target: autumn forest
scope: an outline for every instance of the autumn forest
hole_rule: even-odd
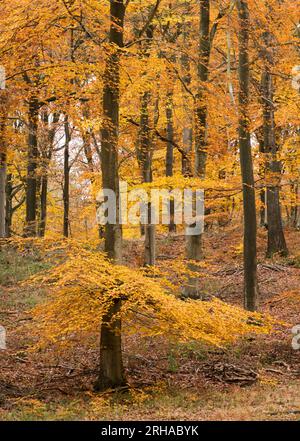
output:
[[[99,421],[120,420],[212,420],[295,420],[300,411],[300,81],[300,0],[3,0],[0,5],[0,421],[73,420]]]

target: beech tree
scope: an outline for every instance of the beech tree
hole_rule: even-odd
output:
[[[123,41],[125,6],[122,0],[110,0],[110,18],[111,22],[109,36],[109,45],[104,76],[103,97],[103,113],[105,120],[101,133],[101,156],[102,180],[103,188],[113,190],[116,196],[117,217],[116,224],[106,223],[105,228],[105,250],[109,258],[116,262],[121,261],[122,232],[118,214],[119,200],[118,149],[119,123],[120,77],[120,50],[124,45]],[[100,341],[100,367],[98,380],[95,386],[96,390],[104,390],[110,387],[114,388],[122,386],[126,383],[123,367],[121,341],[121,321],[118,316],[121,306],[121,299],[117,298],[111,301],[105,314],[102,318]]]
[[[279,150],[278,139],[276,135],[275,110],[274,97],[274,82],[272,72],[272,68],[274,65],[273,47],[274,41],[269,31],[265,31],[263,38],[263,42],[264,46],[263,50],[264,68],[262,75],[261,85],[263,109],[263,151],[266,158],[267,187],[266,194],[267,218],[266,220],[268,233],[267,256],[270,257],[274,254],[278,253],[287,256],[288,252],[283,229],[281,212],[280,195],[281,163],[277,156]]]
[[[253,311],[257,309],[258,301],[257,268],[256,245],[256,235],[257,231],[256,220],[255,193],[252,156],[251,149],[249,122],[249,76],[250,72],[249,61],[249,12],[247,0],[238,0],[239,27],[239,118],[239,142],[240,158],[243,192],[244,222],[244,292],[245,294],[244,301],[246,309]]]
[[[6,91],[0,88],[0,237],[6,237],[6,192],[7,170],[7,150],[5,134],[5,128],[7,123],[6,119],[7,111],[6,107],[7,103],[7,98]]]
[[[140,104],[140,125],[137,156],[140,164],[142,179],[144,183],[151,183],[153,178],[152,173],[153,141],[153,133],[151,129],[149,110],[149,106],[151,102],[151,91],[146,89],[141,93]],[[144,265],[154,265],[156,255],[155,242],[156,238],[155,231],[155,226],[151,221],[151,203],[148,203],[146,208],[147,216],[146,222],[143,226],[145,238],[144,261]],[[153,39],[153,28],[151,24],[147,28],[146,33],[147,41],[141,45],[141,58],[147,61],[150,55],[152,39]]]

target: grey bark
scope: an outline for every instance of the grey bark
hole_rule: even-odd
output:
[[[250,73],[249,64],[249,15],[248,4],[246,0],[238,0],[239,31],[238,35],[239,43],[239,138],[240,160],[242,178],[243,192],[244,230],[244,305],[247,310],[256,311],[258,304],[257,264],[256,250],[256,239],[257,231],[256,218],[255,195],[253,168],[250,139],[249,118],[249,77]]]
[[[6,235],[5,218],[6,220],[6,186],[7,164],[7,149],[5,136],[6,116],[7,111],[6,106],[7,97],[4,90],[0,90],[0,126],[0,237],[5,237]]]
[[[167,95],[166,114],[167,125],[166,129],[168,141],[167,145],[166,154],[166,177],[170,177],[173,176],[174,149],[173,144],[174,137],[173,114],[173,91],[169,91]],[[175,201],[171,198],[169,207],[170,215],[169,232],[176,232],[176,226],[174,222]]]
[[[24,231],[24,235],[27,237],[35,236],[37,232],[36,218],[37,216],[37,178],[36,173],[38,158],[37,132],[38,128],[38,116],[39,104],[36,96],[31,96],[28,107],[28,122],[29,126],[28,141],[27,175],[26,180],[26,225]]]
[[[63,217],[63,233],[64,237],[69,237],[69,219],[70,197],[70,175],[69,152],[69,146],[71,139],[69,122],[68,117],[66,114],[64,121],[65,140],[64,151],[64,171],[63,194],[63,204],[64,208]]]
[[[286,256],[288,252],[283,229],[281,211],[279,186],[281,178],[281,164],[277,157],[277,153],[279,148],[276,142],[275,131],[274,85],[271,68],[274,63],[273,55],[273,51],[270,47],[273,39],[269,32],[265,32],[263,38],[265,44],[263,56],[264,60],[264,69],[261,84],[263,112],[264,153],[266,157],[267,191],[266,192],[267,214],[268,237],[267,252],[267,256],[270,257],[274,254],[278,254]]]
[[[187,155],[185,156],[182,155],[182,172],[183,176],[191,176],[193,175],[191,167],[191,155],[193,143],[193,127],[192,129],[193,121],[192,116],[190,111],[191,103],[191,94],[187,92],[190,90],[191,81],[190,62],[188,52],[187,54],[189,44],[188,39],[191,23],[190,21],[184,21],[183,26],[183,36],[184,50],[181,55],[180,61],[183,74],[182,78],[183,82],[183,92],[185,96],[185,108],[186,118],[185,127],[183,128],[182,137],[183,148]],[[187,15],[191,14],[190,13],[190,4],[187,2],[185,6]]]
[[[140,108],[140,124],[138,154],[138,160],[140,165],[143,182],[148,183],[152,182],[152,131],[150,127],[149,106],[151,98],[151,93],[149,90],[145,90],[142,94]],[[152,206],[150,201],[146,206],[147,214],[147,222],[143,227],[144,237],[144,265],[152,266],[155,265],[156,253],[156,230],[155,226],[151,221]],[[146,31],[147,41],[141,48],[141,56],[147,58],[150,56],[151,44],[153,37],[153,28],[151,24]]]
[[[123,0],[110,0],[110,14],[111,22],[109,35],[110,51],[107,56],[104,77],[103,102],[103,113],[105,120],[101,132],[102,183],[103,187],[113,190],[117,197],[117,205],[119,201],[118,153],[119,116],[120,82],[120,53],[119,48],[123,48],[123,34],[125,10]],[[121,299],[115,299],[112,304],[107,304],[107,312],[102,318],[100,338],[100,360],[99,375],[94,388],[99,391],[122,386],[126,384],[123,367],[121,342],[121,322],[120,317],[116,316],[119,312],[121,308]],[[116,262],[121,260],[121,226],[118,221],[116,225],[107,224],[105,227],[105,250],[108,256]]]
[[[5,236],[10,238],[11,234],[12,221],[13,209],[12,204],[13,194],[12,175],[10,172],[7,176],[6,183],[6,198],[5,219]]]
[[[56,130],[56,124],[58,123],[60,114],[56,112],[53,115],[53,119],[49,126],[49,121],[50,115],[47,113],[44,114],[44,121],[47,125],[47,132],[48,132],[46,148],[41,150],[42,171],[41,180],[40,203],[40,219],[38,231],[41,238],[45,235],[47,220],[47,208],[48,186],[48,172],[49,164],[51,160],[54,146],[54,142]]]
[[[197,73],[198,85],[195,100],[194,116],[195,140],[195,174],[204,180],[206,169],[207,143],[206,136],[207,112],[207,108],[205,96],[205,83],[207,82],[209,73],[209,63],[211,43],[210,36],[210,0],[199,0],[199,41]],[[186,259],[198,261],[203,258],[202,243],[202,232],[201,234],[189,235],[186,236]],[[189,281],[188,286],[184,288],[184,296],[196,298],[201,296],[198,286],[199,284],[198,278],[192,277]],[[196,271],[198,267],[190,265],[191,269]]]

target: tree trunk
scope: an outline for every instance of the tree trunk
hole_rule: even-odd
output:
[[[6,237],[5,218],[6,220],[6,169],[7,171],[6,160],[6,153],[4,152],[0,152],[0,236],[1,238]],[[3,137],[1,137],[2,139],[3,141]]]
[[[288,256],[288,251],[284,235],[282,223],[281,210],[280,200],[279,193],[279,185],[272,186],[267,186],[267,227],[268,235],[267,254],[266,252],[267,257],[271,257],[275,254],[279,254],[282,256]],[[272,169],[273,165],[269,168]]]
[[[47,174],[44,174],[41,178],[41,183],[40,204],[40,217],[39,230],[38,232],[40,237],[44,237],[45,235],[46,224],[47,210],[47,202],[48,182],[48,178]]]
[[[181,167],[182,171],[182,175],[188,177],[193,175],[191,167],[191,155],[193,143],[193,135],[192,122],[193,124],[192,116],[190,111],[191,105],[190,101],[191,99],[189,91],[190,91],[191,80],[190,65],[189,54],[188,56],[187,52],[189,48],[188,36],[190,31],[191,23],[190,21],[183,23],[183,30],[184,50],[181,56],[181,65],[183,73],[182,77],[183,83],[183,92],[185,95],[185,104],[184,104],[186,116],[185,127],[183,128],[182,139],[184,151],[187,153],[187,157],[182,155],[182,162]],[[185,6],[186,10],[186,15],[189,16],[191,12],[189,2],[187,2]]]
[[[266,205],[266,190],[264,186],[259,192],[260,200],[259,222],[260,227],[265,227],[267,226]],[[261,155],[261,159],[263,157],[265,152],[264,149],[264,143],[263,128],[259,128],[256,133],[256,136],[258,141],[259,147],[259,151]],[[261,181],[262,182],[264,181],[265,177],[265,165],[261,161],[259,168],[258,174]]]
[[[261,83],[263,112],[264,151],[266,158],[267,189],[266,193],[267,211],[268,238],[267,253],[267,257],[271,257],[272,255],[277,253],[281,255],[286,256],[288,252],[283,230],[280,201],[279,189],[279,185],[281,177],[281,163],[277,159],[278,148],[275,137],[275,129],[274,89],[272,74],[269,67],[274,63],[271,46],[272,42],[272,38],[269,32],[264,32],[265,53],[264,58],[264,70]]]
[[[193,138],[193,131],[192,127],[184,127],[183,129],[182,140],[184,149],[187,154],[187,156],[182,156],[182,163],[181,167],[182,171],[182,175],[186,177],[191,177],[193,174],[191,168],[191,160],[186,158],[190,158],[191,150],[192,152]]]
[[[152,165],[151,134],[149,124],[149,117],[148,108],[150,97],[150,92],[147,91],[143,93],[141,100],[140,132],[140,140],[139,155],[142,172],[142,176],[143,182],[148,183],[152,182]],[[144,260],[144,265],[155,265],[156,248],[155,225],[151,223],[151,203],[147,203],[147,222],[144,226],[145,239]]]
[[[94,388],[98,391],[102,391],[111,388],[123,387],[126,383],[124,375],[121,340],[121,322],[120,318],[115,318],[120,311],[121,305],[121,300],[115,300],[113,304],[109,308],[107,312],[102,318],[100,348],[100,370],[99,377]]]
[[[63,204],[64,208],[63,221],[63,233],[64,237],[69,237],[69,216],[70,196],[69,192],[70,182],[70,176],[69,153],[69,146],[71,138],[70,133],[70,129],[69,124],[68,117],[66,114],[64,122],[65,139],[64,152],[64,173],[63,196]]]
[[[194,116],[195,136],[195,174],[202,179],[205,179],[206,167],[206,158],[207,154],[206,137],[207,108],[205,96],[206,92],[204,88],[208,79],[210,51],[211,44],[210,37],[210,0],[200,0],[199,51],[197,71],[198,87],[195,102]],[[200,261],[203,257],[202,246],[202,233],[198,234],[186,236],[186,256],[188,260]],[[192,277],[189,281],[188,285],[184,290],[184,296],[196,298],[200,296],[198,285],[199,285],[198,278]],[[197,271],[197,267],[190,264],[192,270]]]
[[[266,191],[264,188],[260,190],[260,201],[261,205],[260,210],[260,218],[259,223],[260,227],[267,227],[267,221],[266,202]]]
[[[49,164],[51,160],[54,146],[54,142],[56,130],[56,125],[59,121],[60,115],[59,113],[53,113],[53,120],[49,128],[49,114],[45,114],[45,118],[44,122],[47,123],[48,136],[46,149],[42,153],[42,170],[41,183],[40,206],[40,212],[39,235],[40,237],[44,237],[46,229],[47,217],[47,207],[48,185],[48,172]]]
[[[247,310],[254,311],[257,309],[258,297],[257,272],[256,247],[256,239],[257,231],[256,218],[255,195],[253,168],[251,149],[249,125],[249,27],[249,14],[248,5],[246,0],[238,0],[239,30],[239,86],[239,139],[240,159],[243,190],[244,226],[244,303]]]
[[[12,205],[13,195],[12,196],[13,191],[12,178],[12,174],[8,174],[7,176],[6,185],[6,199],[5,228],[5,233],[6,237],[10,237],[11,235],[12,217],[13,213],[13,209]]]
[[[167,127],[166,129],[168,142],[167,144],[166,157],[166,177],[170,177],[173,176],[174,149],[173,144],[174,138],[173,115],[173,93],[171,90],[167,95],[166,113]],[[176,232],[176,226],[174,222],[175,201],[171,198],[169,207],[170,211],[170,222],[168,227],[170,232]]]
[[[104,122],[101,132],[102,180],[103,188],[110,189],[116,193],[117,207],[119,203],[118,150],[119,117],[120,79],[120,53],[119,48],[123,47],[123,33],[125,10],[123,0],[110,0],[110,11],[111,23],[109,36],[110,48],[107,56],[104,76],[103,107]],[[121,342],[121,319],[114,316],[121,310],[121,299],[116,299],[112,305],[108,305],[108,309],[105,315],[102,319],[100,342],[100,361],[99,376],[94,388],[99,391],[122,386],[126,384],[123,368]],[[105,229],[105,250],[110,258],[118,262],[121,258],[121,246],[122,242],[121,229],[119,222],[117,208],[117,220],[116,225],[106,224]]]
[[[197,70],[198,70],[198,88],[196,96],[195,111],[195,170],[197,175],[201,178],[205,178],[207,149],[206,140],[207,111],[205,84],[208,80],[210,51],[211,46],[210,41],[210,33],[209,29],[210,21],[210,0],[200,0],[200,21],[199,36],[200,36],[199,43],[199,58]]]
[[[292,227],[298,229],[299,229],[300,221],[300,215],[299,196],[299,191],[300,187],[298,183],[299,182],[293,182],[290,187],[291,187],[291,195],[292,195],[290,221]]]
[[[145,240],[144,261],[144,265],[147,266],[153,266],[155,265],[156,255],[156,232],[155,225],[151,224],[151,203],[148,203],[147,208],[148,219],[148,223],[145,227]]]
[[[6,185],[6,154],[2,152],[1,154],[0,152],[0,237],[2,238],[6,236],[5,220],[6,216],[5,217],[6,211],[6,191],[5,193]]]
[[[26,224],[24,234],[27,237],[36,236],[37,230],[36,226],[37,204],[37,178],[36,173],[38,158],[37,133],[38,127],[38,112],[39,106],[37,97],[32,96],[29,102],[29,124],[28,147],[27,173],[26,184]]]
[[[142,178],[143,182],[148,183],[152,182],[152,135],[149,122],[149,105],[151,97],[151,94],[149,90],[145,90],[142,94],[140,108],[140,125],[138,153],[138,160],[140,165]],[[147,203],[147,222],[143,227],[145,245],[144,248],[144,265],[155,266],[156,252],[156,229],[155,225],[151,223],[151,214],[152,208],[151,203]],[[147,59],[150,54],[151,44],[153,37],[153,28],[150,24],[146,32],[148,40],[142,47],[141,55]]]
[[[1,95],[0,112],[1,110],[0,119],[0,237],[5,237],[6,235],[5,221],[6,217],[6,186],[7,164],[7,158],[5,134],[6,114],[6,108],[5,110],[6,100],[5,91],[1,90]]]

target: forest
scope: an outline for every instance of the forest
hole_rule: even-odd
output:
[[[0,4],[0,421],[158,421],[282,421],[299,420],[300,400],[300,0],[3,0]]]

